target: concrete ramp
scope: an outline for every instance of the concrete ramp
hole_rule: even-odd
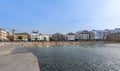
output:
[[[38,63],[36,56],[31,53],[22,53],[18,54],[9,54],[0,56],[0,71],[40,71]]]

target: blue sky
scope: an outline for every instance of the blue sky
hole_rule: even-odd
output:
[[[33,30],[39,29],[37,30],[42,33],[50,33],[61,32],[59,33],[75,32],[80,30],[89,29],[87,30],[98,29],[112,29],[120,27],[120,0],[0,0],[0,27],[4,28],[10,31],[14,28],[18,32],[29,32],[29,33]]]

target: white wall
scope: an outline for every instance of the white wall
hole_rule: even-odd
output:
[[[68,40],[75,40],[75,35],[68,35]]]
[[[86,40],[90,38],[89,36],[91,35],[88,34],[80,34],[81,39]]]
[[[103,39],[103,31],[99,31],[95,30],[97,31],[92,31],[94,36],[93,37],[92,39],[99,40],[99,39]]]
[[[39,34],[35,33],[32,33],[31,36],[31,40],[35,40],[36,37],[39,41]]]

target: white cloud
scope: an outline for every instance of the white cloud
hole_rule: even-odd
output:
[[[90,20],[89,25],[90,23],[92,27],[93,25],[94,29],[95,27],[99,29],[110,28],[115,28],[120,27],[120,0],[105,0],[100,9],[94,14],[93,15],[91,18],[91,22]]]

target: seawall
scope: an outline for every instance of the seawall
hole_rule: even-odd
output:
[[[70,41],[53,41],[51,42],[28,42],[24,43],[26,42],[21,42],[21,45],[25,47],[40,46],[53,45],[59,45],[72,44],[84,44],[97,43],[105,43],[103,42],[82,42]]]

